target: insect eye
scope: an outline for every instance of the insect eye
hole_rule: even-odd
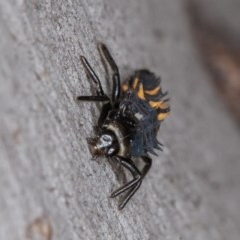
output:
[[[102,135],[102,137],[103,141],[108,142],[109,142],[113,139],[112,138],[110,135],[106,134]]]

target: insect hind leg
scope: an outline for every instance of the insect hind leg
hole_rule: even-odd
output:
[[[105,44],[101,43],[99,43],[98,46],[100,53],[103,57],[108,63],[112,69],[113,73],[112,78],[113,82],[112,95],[112,101],[115,102],[118,100],[119,100],[120,96],[121,87],[120,84],[120,76],[119,71],[117,65],[114,60],[110,53]]]
[[[92,68],[87,59],[83,56],[80,57],[80,58],[83,65],[86,71],[88,76],[92,79],[97,86],[97,96],[106,96],[104,92],[100,81],[97,75],[93,69]]]

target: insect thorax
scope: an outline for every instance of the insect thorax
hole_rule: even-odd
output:
[[[104,128],[105,128],[114,132],[119,142],[120,148],[118,155],[125,157],[138,157],[146,155],[149,152],[153,153],[153,149],[157,147],[158,143],[156,136],[160,124],[157,117],[157,113],[155,109],[151,108],[147,102],[143,100],[139,99],[135,91],[130,89],[122,96],[121,100],[117,109],[111,111],[105,121]]]

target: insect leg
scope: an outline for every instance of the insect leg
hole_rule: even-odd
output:
[[[109,112],[112,108],[112,106],[110,102],[107,103],[102,106],[102,108],[101,113],[99,118],[98,121],[98,126],[99,128],[103,125],[104,121],[106,118]]]
[[[141,180],[141,173],[135,165],[131,159],[124,158],[119,156],[115,156],[114,159],[115,159],[123,166],[130,171],[134,179],[130,181],[121,187],[119,188],[111,194],[112,199],[113,198],[117,196],[130,188],[139,181]]]
[[[146,163],[142,171],[143,178],[145,176],[151,167],[152,163],[152,159],[148,157],[144,156],[142,156],[143,161]]]
[[[116,190],[112,193],[110,197],[112,198],[116,197],[127,190],[135,186],[138,182],[142,180],[141,177],[137,177],[139,178],[134,178],[134,179],[130,181],[126,184]]]
[[[128,202],[135,193],[139,188],[141,186],[142,180],[147,173],[151,167],[152,163],[152,159],[148,157],[144,156],[142,156],[143,161],[146,163],[141,173],[140,171],[139,171],[133,162],[129,159],[119,158],[121,157],[116,157],[119,162],[131,172],[134,178],[134,179],[129,182],[112,193],[110,197],[114,198],[115,197],[128,190],[130,190],[129,191],[124,198],[122,202],[119,206],[120,211],[122,209],[123,209]]]
[[[76,99],[80,101],[94,101],[98,102],[109,101],[109,98],[105,95],[103,96],[78,96]]]
[[[134,186],[127,194],[120,205],[119,205],[118,209],[120,210],[124,208],[133,195],[134,195],[141,185],[142,182],[140,181],[135,185]]]
[[[119,207],[119,209],[122,209],[127,203],[131,198],[140,186],[141,185],[142,175],[141,173],[135,165],[130,159],[125,158],[117,156],[115,158],[119,163],[130,171],[133,176],[134,179],[130,181],[112,193],[110,197],[112,198],[116,197],[122,193],[130,189],[131,189],[126,195],[123,200]]]
[[[113,102],[117,101],[120,97],[120,92],[121,88],[120,83],[120,77],[118,68],[115,62],[106,46],[102,43],[99,43],[98,46],[99,49],[101,54],[103,55],[105,60],[107,60],[108,64],[111,66],[113,73],[112,77],[113,83],[112,96],[112,100]]]
[[[86,71],[88,76],[91,77],[94,82],[97,86],[97,95],[100,96],[106,96],[102,88],[101,82],[100,81],[94,70],[93,70],[91,66],[87,60],[84,56],[81,56],[80,58],[83,65]]]
[[[130,161],[126,163],[121,160],[120,160],[121,162],[120,163],[129,170],[130,170],[134,178],[134,179],[129,182],[115,191],[111,194],[111,197],[115,197],[119,195],[133,186],[141,180],[143,179],[143,178],[147,173],[151,167],[152,163],[152,159],[148,157],[144,156],[142,156],[143,161],[146,163],[142,171],[143,172],[139,172],[139,171],[131,160],[129,159],[124,160]],[[131,164],[135,169],[136,167],[137,175],[135,171],[134,173],[125,165],[127,164]]]

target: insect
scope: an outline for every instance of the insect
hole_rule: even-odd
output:
[[[97,75],[94,71],[85,57],[81,55],[81,60],[87,74],[93,81],[96,86],[96,94],[91,96],[78,96],[76,100],[84,101],[103,102],[103,104],[96,128],[96,137],[87,139],[90,151],[94,159],[100,156],[110,157],[119,163],[131,173],[133,179],[113,192],[110,197],[114,198],[126,192],[125,196],[119,206],[119,209],[123,209],[128,202],[140,187],[143,179],[149,170],[152,164],[152,160],[149,155],[149,153],[156,155],[154,149],[161,150],[162,145],[157,139],[157,135],[161,122],[165,119],[171,109],[167,103],[168,99],[163,98],[168,94],[161,91],[160,78],[148,70],[144,69],[135,71],[132,76],[120,86],[120,76],[118,68],[109,51],[103,43],[99,43],[98,48],[105,63],[109,65],[112,71],[112,91],[111,96],[106,95],[103,90],[101,83]],[[135,158],[141,158],[145,164],[142,170],[138,169],[134,162]]]

